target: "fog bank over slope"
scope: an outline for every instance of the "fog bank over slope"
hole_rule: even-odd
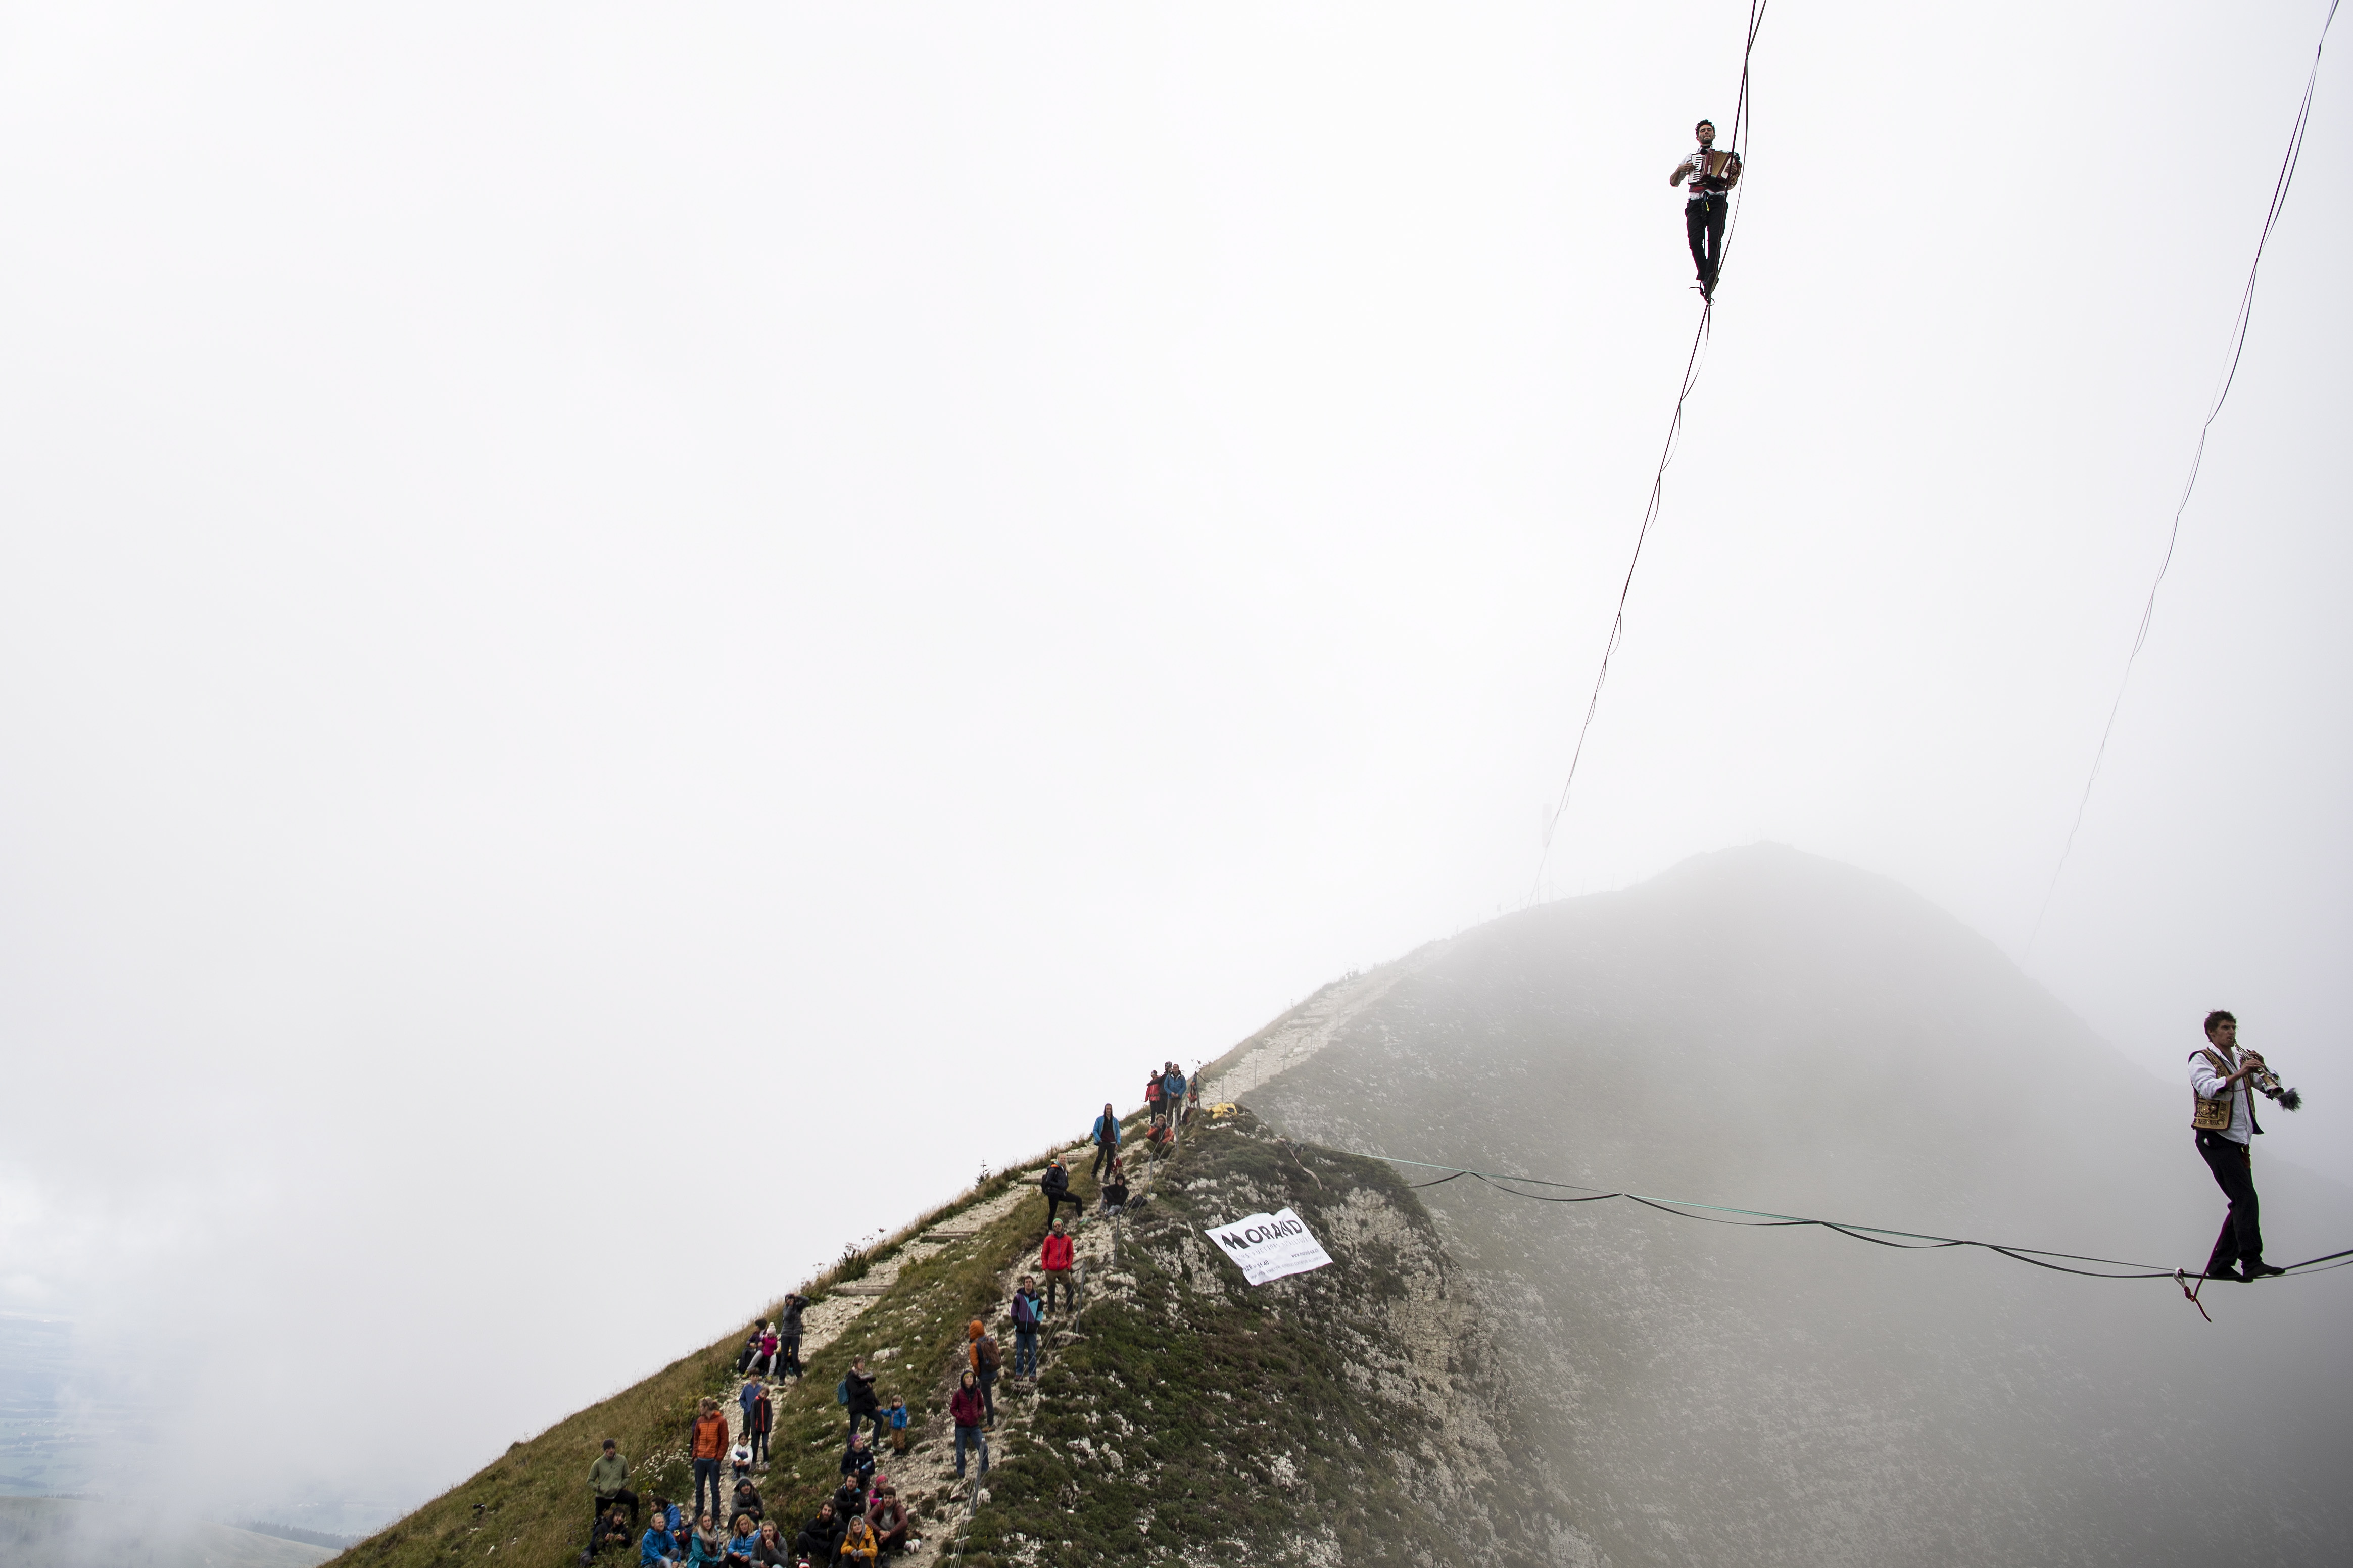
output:
[[[2353,1359],[2343,1344],[2353,1271],[2251,1287],[2215,1283],[2209,1326],[2168,1282],[2083,1280],[1968,1249],[1903,1254],[1817,1229],[1734,1229],[1610,1203],[1572,1206],[1525,1201],[1462,1179],[1422,1193],[1450,1249],[1479,1283],[1561,1509],[1618,1563],[2190,1563],[2230,1552],[2280,1563],[2344,1562],[2353,1552],[2353,1510],[2338,1484],[2353,1447]],[[1638,888],[1524,910],[1328,989],[1213,1068],[1210,1085],[1292,1134],[1353,1150],[1842,1220],[2160,1263],[2200,1265],[2224,1206],[2190,1143],[2188,1096],[2130,1065],[1982,938],[1896,884],[1774,846],[1704,856]],[[2353,1243],[2353,1194],[2292,1163],[2298,1144],[2344,1135],[2327,1105],[2269,1116],[2256,1155],[2270,1257],[2289,1262]],[[2197,1017],[2181,1019],[2181,1052],[2199,1043]]]

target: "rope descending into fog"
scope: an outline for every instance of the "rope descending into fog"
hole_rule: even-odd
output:
[[[1712,331],[1713,290],[1703,295],[1703,309],[1679,389],[1672,417],[1616,607],[1600,663],[1561,791],[1546,826],[1538,864],[1528,899],[1532,903],[1539,894],[1550,848],[1569,801],[1570,792],[1614,655],[1622,640],[1626,607],[1642,548],[1661,511],[1664,474],[1679,446],[1685,404],[1694,388]],[[1738,154],[1745,142],[1749,112],[1749,60],[1767,0],[1751,0],[1738,92],[1727,150]],[[1735,184],[1714,287],[1720,287],[1737,226],[1743,185]]]
[[[2154,578],[2062,853],[2045,893],[2027,944],[2030,953],[2035,944],[2084,816],[2136,662],[2148,637],[2158,594],[2174,555],[2183,516],[2199,476],[2209,433],[2234,383],[2250,324],[2258,272],[2265,247],[2283,210],[2300,158],[2326,38],[2337,9],[2338,0],[2331,0],[2283,163],[2233,321],[2222,380],[2200,429],[2192,461],[2171,522],[2168,542]]]
[[[2131,1261],[1906,1231],[1620,1191],[1609,1191],[1517,1174],[1490,1173],[1379,1154],[1366,1155],[1389,1163],[1450,1173],[1430,1181],[1409,1184],[1414,1189],[1432,1187],[1466,1175],[1498,1191],[1533,1201],[1558,1204],[1580,1204],[1621,1199],[1680,1217],[1752,1228],[1818,1226],[1858,1240],[1905,1250],[1926,1250],[1957,1247],[1978,1248],[2053,1271],[2097,1279],[2182,1280],[2203,1272]],[[2353,1265],[2353,1247],[2290,1265],[2282,1278]],[[1530,1185],[1586,1195],[1558,1196],[1517,1190]],[[2090,1264],[2096,1268],[2073,1268],[2069,1264]]]

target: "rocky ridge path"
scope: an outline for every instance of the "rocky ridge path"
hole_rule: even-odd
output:
[[[886,1348],[871,1358],[879,1381],[902,1367],[914,1381],[907,1401],[916,1415],[913,1441],[906,1454],[881,1452],[877,1474],[888,1476],[913,1519],[919,1542],[898,1561],[921,1566],[955,1560],[957,1537],[971,1507],[987,1497],[976,1476],[959,1482],[955,1473],[954,1436],[939,1383],[951,1386],[966,1363],[960,1354],[946,1366],[920,1370]],[[1046,1232],[1039,1182],[1044,1164],[1016,1173],[1007,1192],[921,1231],[856,1282],[834,1289],[804,1316],[804,1359],[813,1357],[891,1293],[906,1268],[958,1245],[973,1245],[979,1234],[1027,1204],[1037,1212],[1039,1237]],[[1035,1242],[1024,1247],[998,1278],[998,1303],[985,1321],[1002,1347],[1004,1369],[996,1386],[997,1424],[987,1434],[992,1468],[1029,1449],[1039,1401],[1035,1379],[1014,1381],[1010,1300],[1021,1276],[1041,1274]],[[1065,1310],[1050,1317],[1041,1333],[1041,1364],[1082,1336],[1078,1324],[1089,1299],[1134,1284],[1115,1265],[1123,1220],[1104,1217],[1090,1206],[1071,1229],[1082,1293],[1078,1313]],[[1158,1163],[1141,1157],[1142,1140],[1130,1139],[1132,1203],[1149,1197]],[[1075,1176],[1094,1158],[1092,1143],[1081,1143],[1060,1152]],[[831,1441],[837,1453],[846,1442],[846,1417]]]

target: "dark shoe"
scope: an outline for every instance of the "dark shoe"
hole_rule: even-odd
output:
[[[2250,1282],[2258,1278],[2280,1276],[2287,1272],[2286,1268],[2270,1265],[2258,1259],[2246,1262],[2243,1266],[2243,1278]]]
[[[2210,1279],[2226,1279],[2237,1282],[2245,1282],[2246,1277],[2238,1271],[2235,1267],[2226,1266],[2218,1268],[2211,1265],[2203,1277]]]

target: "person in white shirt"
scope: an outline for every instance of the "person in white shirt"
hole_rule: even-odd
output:
[[[2237,1048],[2235,1016],[2227,1011],[2215,1010],[2204,1021],[2210,1046],[2189,1056],[2190,1083],[2198,1100],[2229,1100],[2229,1125],[2219,1129],[2199,1128],[2195,1132],[2197,1147],[2229,1201],[2229,1208],[2205,1271],[2208,1278],[2247,1281],[2285,1271],[2263,1261],[2258,1200],[2251,1172],[2251,1137],[2263,1131],[2253,1115],[2252,1086],[2245,1081],[2264,1065],[2260,1054]]]
[[[1688,180],[1686,212],[1687,240],[1694,261],[1703,295],[1710,300],[1721,266],[1730,192],[1741,176],[1741,162],[1736,153],[1725,159],[1720,171],[1711,170],[1710,160],[1716,132],[1712,121],[1701,120],[1694,128],[1699,148],[1682,161],[1671,174],[1670,186],[1683,185]]]

